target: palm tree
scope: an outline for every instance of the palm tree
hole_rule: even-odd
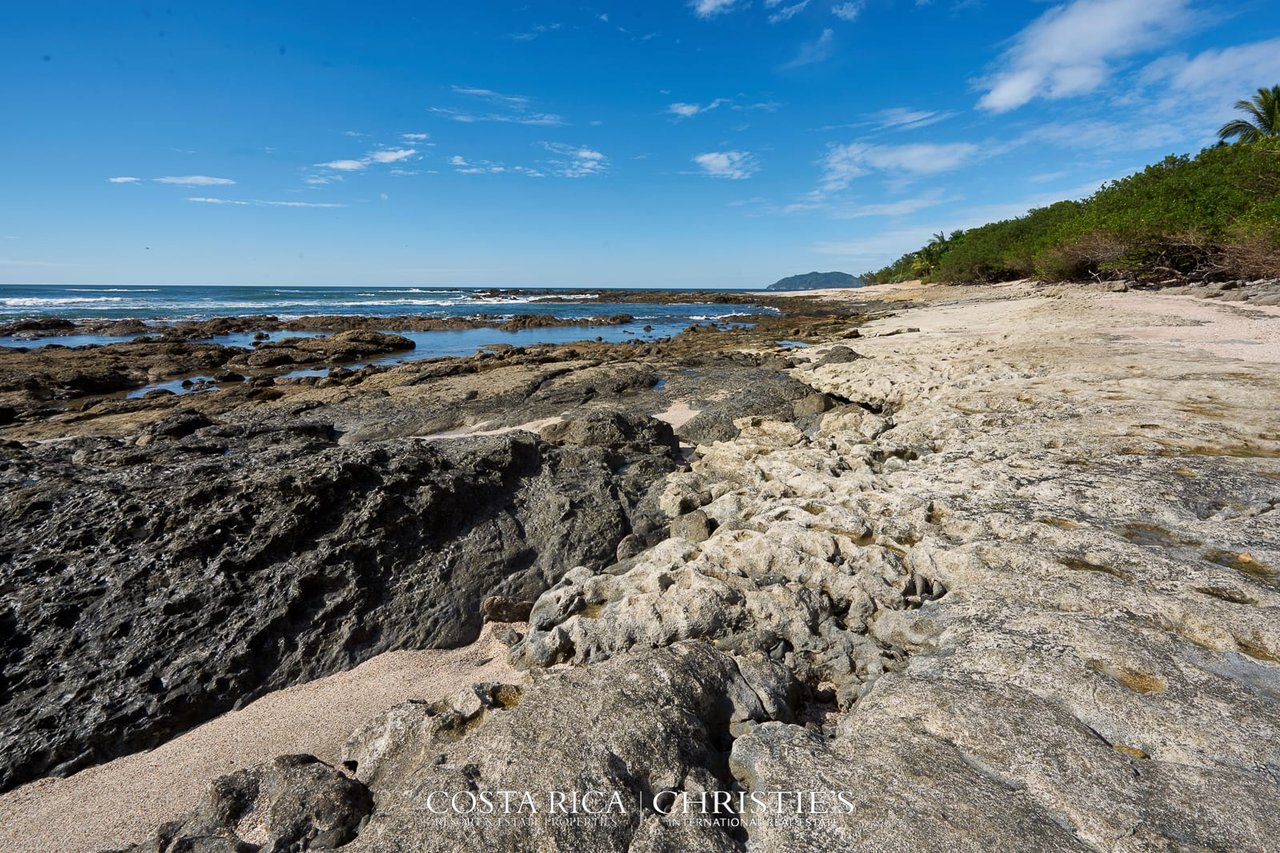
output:
[[[1218,133],[1221,142],[1226,142],[1233,139],[1237,142],[1246,143],[1253,143],[1263,138],[1280,136],[1280,86],[1274,86],[1269,89],[1260,88],[1251,99],[1236,101],[1235,108],[1249,115],[1249,119],[1236,119],[1225,124]]]

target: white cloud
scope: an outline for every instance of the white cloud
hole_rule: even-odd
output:
[[[549,113],[531,111],[532,99],[525,96],[504,94],[490,89],[455,86],[450,87],[454,93],[478,99],[490,103],[501,110],[496,112],[478,113],[447,107],[433,107],[429,111],[463,123],[488,122],[510,123],[535,126],[559,126],[567,123],[561,116]]]
[[[480,114],[470,113],[450,108],[434,107],[429,111],[462,123],[493,122],[518,124],[536,126],[563,126],[566,122],[560,115],[545,113],[492,113]]]
[[[361,159],[341,159],[315,164],[317,167],[339,172],[356,172],[365,170],[370,165],[381,165],[405,162],[418,153],[416,148],[380,148],[369,152]],[[318,185],[341,179],[341,175],[328,174],[308,176],[305,181],[310,184]]]
[[[737,0],[691,0],[690,5],[693,9],[696,15],[703,18],[709,18],[730,11],[735,4]]]
[[[831,9],[832,14],[841,19],[847,21],[852,21],[856,19],[865,5],[865,0],[857,0],[857,2],[846,2],[833,5]]]
[[[921,110],[915,110],[907,108],[896,107],[883,110],[871,115],[878,129],[893,129],[897,130],[916,129],[931,125],[951,117],[955,113]]]
[[[1016,36],[999,61],[1000,68],[980,84],[986,91],[979,101],[980,108],[997,113],[1015,109],[1036,98],[1059,99],[1095,92],[1110,76],[1117,60],[1155,48],[1189,24],[1192,17],[1188,0],[1074,0],[1049,9]]]
[[[717,108],[723,105],[730,103],[729,99],[723,98],[717,98],[705,106],[695,103],[672,103],[668,108],[667,112],[681,118],[688,118]]]
[[[357,171],[365,169],[369,163],[365,160],[345,159],[342,159],[316,164],[317,166],[340,171]]]
[[[558,143],[543,143],[548,151],[560,155],[560,159],[552,162],[555,173],[563,177],[583,177],[602,173],[608,170],[608,158],[601,153],[587,147],[566,145]]]
[[[402,133],[400,138],[413,142],[422,142],[427,140],[431,135],[427,133]]]
[[[529,177],[545,177],[545,173],[537,169],[521,166],[506,166],[502,164],[486,160],[470,161],[458,155],[454,155],[448,161],[459,174],[499,174],[510,173],[519,174]]]
[[[897,146],[873,145],[863,142],[831,147],[823,161],[824,171],[821,188],[825,192],[836,192],[844,189],[855,179],[875,171],[887,172],[912,176],[938,173],[955,169],[974,159],[980,150],[977,145],[966,143],[932,144],[928,143]]]
[[[382,149],[373,151],[368,154],[366,159],[371,163],[384,164],[400,162],[409,158],[417,153],[416,148],[403,148],[401,149]]]
[[[212,197],[190,197],[186,200],[192,202],[216,205],[245,206],[269,206],[307,208],[341,208],[348,206],[344,204],[334,203],[317,203],[294,201],[255,200],[241,200]]]
[[[775,13],[769,15],[768,19],[769,23],[774,24],[788,20],[803,11],[809,4],[811,0],[799,0],[801,1],[782,8]],[[766,5],[772,6],[779,5],[774,3],[770,3]]]
[[[902,199],[897,201],[862,205],[854,204],[833,213],[835,219],[847,219],[867,217],[894,216],[904,216],[945,203],[955,201],[955,197],[945,197],[941,191],[935,191],[921,196]]]
[[[454,85],[450,87],[455,93],[479,98],[503,105],[512,109],[524,110],[529,107],[531,99],[525,96],[503,94],[486,88],[466,87]]]
[[[141,178],[130,176],[120,176],[118,177],[111,177],[107,178],[107,181],[114,184],[136,184],[140,182]]]
[[[738,180],[748,178],[758,172],[760,167],[757,159],[750,152],[736,151],[727,151],[723,152],[710,152],[697,155],[691,159],[702,169],[704,174],[709,177]]]
[[[1264,41],[1205,51],[1192,57],[1181,55],[1168,56],[1154,62],[1145,69],[1141,76],[1145,83],[1161,85],[1166,88],[1158,105],[1162,109],[1186,114],[1188,100],[1203,105],[1203,109],[1195,111],[1202,125],[1210,125],[1212,130],[1234,114],[1233,104],[1237,99],[1250,96],[1259,86],[1272,85],[1280,78],[1280,37]],[[1186,118],[1197,118],[1193,113]]]
[[[155,182],[166,184],[189,186],[212,186],[231,185],[236,183],[233,179],[198,175],[192,176],[173,176],[154,178]]]
[[[782,66],[785,70],[822,62],[830,58],[834,50],[834,31],[828,28],[823,30],[819,37],[812,41],[802,44],[797,54],[793,59]]]
[[[529,31],[512,34],[508,37],[516,41],[531,41],[545,33],[561,30],[563,26],[560,22],[547,25],[537,25],[531,28]]]

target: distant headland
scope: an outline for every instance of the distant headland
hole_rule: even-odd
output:
[[[786,291],[807,290],[829,288],[854,288],[863,286],[864,282],[861,278],[842,272],[812,272],[805,274],[799,274],[783,278],[766,288],[771,291]]]

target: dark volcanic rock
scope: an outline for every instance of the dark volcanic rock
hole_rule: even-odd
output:
[[[769,369],[759,369],[752,372],[751,383],[747,388],[724,399],[715,400],[707,404],[700,413],[682,426],[679,431],[681,438],[692,443],[699,444],[734,439],[740,431],[733,421],[747,416],[770,416],[790,420],[793,416],[793,402],[812,395],[812,389],[790,377]]]
[[[207,371],[219,367],[239,350],[209,344],[137,342],[73,348],[51,345],[32,350],[0,348],[0,393],[22,391],[43,399],[64,399],[92,394],[104,394],[141,386],[160,378]]]
[[[8,322],[0,324],[0,337],[7,337],[11,336],[35,338],[45,336],[71,333],[76,329],[76,325],[73,321],[62,318],[34,318]]]
[[[601,446],[551,446],[526,433],[441,442],[405,439],[338,447],[332,426],[295,419],[288,428],[203,423],[203,415],[179,411],[147,431],[145,444],[89,438],[3,450],[0,460],[0,638],[5,655],[0,680],[0,790],[43,775],[64,774],[117,755],[156,745],[174,734],[273,689],[340,671],[387,649],[457,646],[476,637],[481,623],[480,601],[490,593],[530,602],[571,566],[613,563],[619,541],[634,531],[650,536],[664,524],[649,488],[675,467],[666,435],[639,415],[609,421],[623,441]]]
[[[336,364],[415,348],[415,343],[404,336],[373,331],[353,330],[317,338],[289,338],[276,342],[263,344],[255,350],[238,355],[229,362],[231,366],[239,368],[268,368],[286,365],[301,365],[327,363]]]

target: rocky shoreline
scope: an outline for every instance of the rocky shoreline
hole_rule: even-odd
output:
[[[0,635],[4,636],[3,789],[148,748],[271,691],[343,672],[386,651],[465,646],[492,620],[514,671],[369,713],[341,748],[315,746],[317,757],[260,755],[154,825],[95,832],[63,824],[43,806],[65,785],[93,803],[121,796],[111,763],[63,781],[45,780],[0,795],[0,839],[6,849],[270,849],[417,850],[1132,849],[1267,849],[1280,835],[1280,541],[1279,322],[1274,286],[1259,282],[1195,300],[1099,286],[885,287],[803,298],[751,329],[696,327],[666,342],[533,347],[230,388],[206,394],[25,411],[0,430]],[[430,791],[590,791],[618,792],[624,817],[596,822],[437,820],[421,799]],[[794,821],[735,805],[737,796],[781,791],[846,792],[852,808]],[[708,820],[685,820],[680,807],[723,792]]]

